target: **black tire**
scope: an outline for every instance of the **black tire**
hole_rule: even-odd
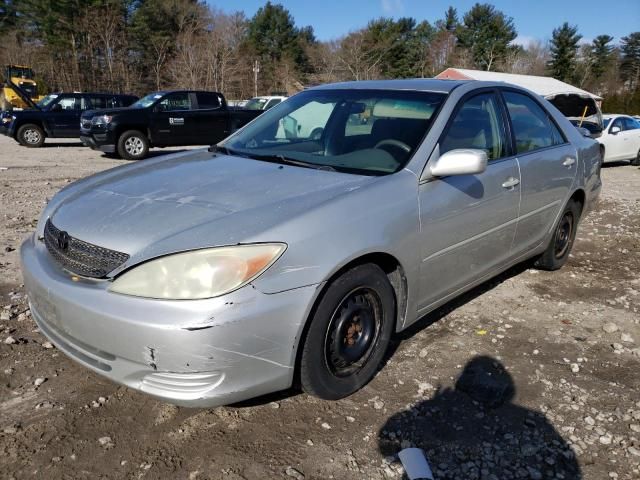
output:
[[[630,164],[633,166],[640,166],[640,150],[639,150],[635,158],[630,160]]]
[[[377,371],[386,351],[395,326],[396,312],[396,303],[394,291],[382,269],[374,264],[366,264],[350,269],[331,283],[324,293],[313,314],[309,328],[303,344],[300,360],[300,380],[302,388],[305,392],[323,399],[335,400],[351,395],[369,382]]]
[[[37,148],[41,147],[44,143],[45,139],[45,134],[42,128],[35,124],[25,124],[20,126],[17,132],[16,136],[16,140],[22,145],[31,148]]]
[[[582,207],[579,203],[573,200],[569,200],[555,228],[548,246],[544,253],[536,260],[535,265],[539,269],[552,271],[560,269],[566,262],[570,254],[575,238],[581,213]]]
[[[118,140],[117,147],[117,151],[121,158],[129,160],[139,160],[143,159],[147,156],[149,149],[149,142],[145,134],[137,130],[129,130],[121,134]]]

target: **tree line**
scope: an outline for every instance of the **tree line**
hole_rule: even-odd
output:
[[[268,2],[249,19],[243,12],[225,13],[198,0],[0,0],[0,62],[33,65],[45,90],[117,91],[141,94],[165,88],[196,88],[222,91],[229,98],[243,98],[275,92],[293,93],[309,85],[337,81],[388,78],[431,77],[450,66],[514,73],[552,76],[605,97],[604,111],[640,113],[640,32],[631,32],[615,45],[611,36],[602,34],[589,43],[583,43],[577,26],[565,23],[552,30],[550,42],[535,41],[525,45],[516,45],[517,32],[513,19],[490,4],[478,3],[462,14],[452,6],[434,23],[409,17],[373,19],[366,26],[329,41],[318,41],[311,26],[298,26],[289,11],[281,5]]]

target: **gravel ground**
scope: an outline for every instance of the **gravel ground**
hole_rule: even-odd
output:
[[[20,277],[18,251],[21,240],[34,229],[37,217],[49,197],[70,181],[122,163],[68,142],[50,143],[38,150],[22,148],[4,136],[0,142],[0,478],[58,478],[319,479],[402,478],[402,468],[393,455],[402,447],[419,446],[426,451],[436,479],[640,479],[640,169],[621,162],[603,169],[604,190],[598,205],[582,222],[570,261],[560,272],[548,273],[520,265],[423,319],[395,341],[386,365],[368,386],[348,399],[330,403],[290,391],[234,406],[205,410],[185,409],[166,404],[106,380],[64,357],[39,333],[30,316]]]

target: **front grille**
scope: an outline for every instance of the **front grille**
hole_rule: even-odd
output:
[[[85,242],[70,236],[66,242],[60,242],[61,231],[53,225],[51,221],[47,220],[44,233],[44,241],[47,249],[51,255],[62,267],[71,272],[83,276],[97,278],[105,277],[110,272],[128,260],[129,255]]]

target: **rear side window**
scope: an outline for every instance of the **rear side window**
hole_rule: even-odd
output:
[[[440,154],[456,149],[479,149],[486,152],[490,161],[507,156],[507,145],[503,118],[494,93],[483,93],[466,100],[458,111],[440,143]]]
[[[215,94],[211,93],[197,93],[198,109],[216,109],[221,106],[219,97]]]
[[[510,117],[516,142],[516,150],[518,154],[524,153],[564,143],[564,137],[549,117],[548,113],[532,99],[526,95],[508,91],[503,92],[504,97]]]
[[[102,109],[107,107],[106,102],[104,97],[85,96],[81,97],[82,106],[82,110],[97,109]]]
[[[64,97],[59,100],[58,104],[61,106],[62,110],[80,110],[80,99],[76,97]]]
[[[634,130],[640,128],[640,124],[639,126],[637,122],[631,118],[624,118],[625,129],[623,130]]]

